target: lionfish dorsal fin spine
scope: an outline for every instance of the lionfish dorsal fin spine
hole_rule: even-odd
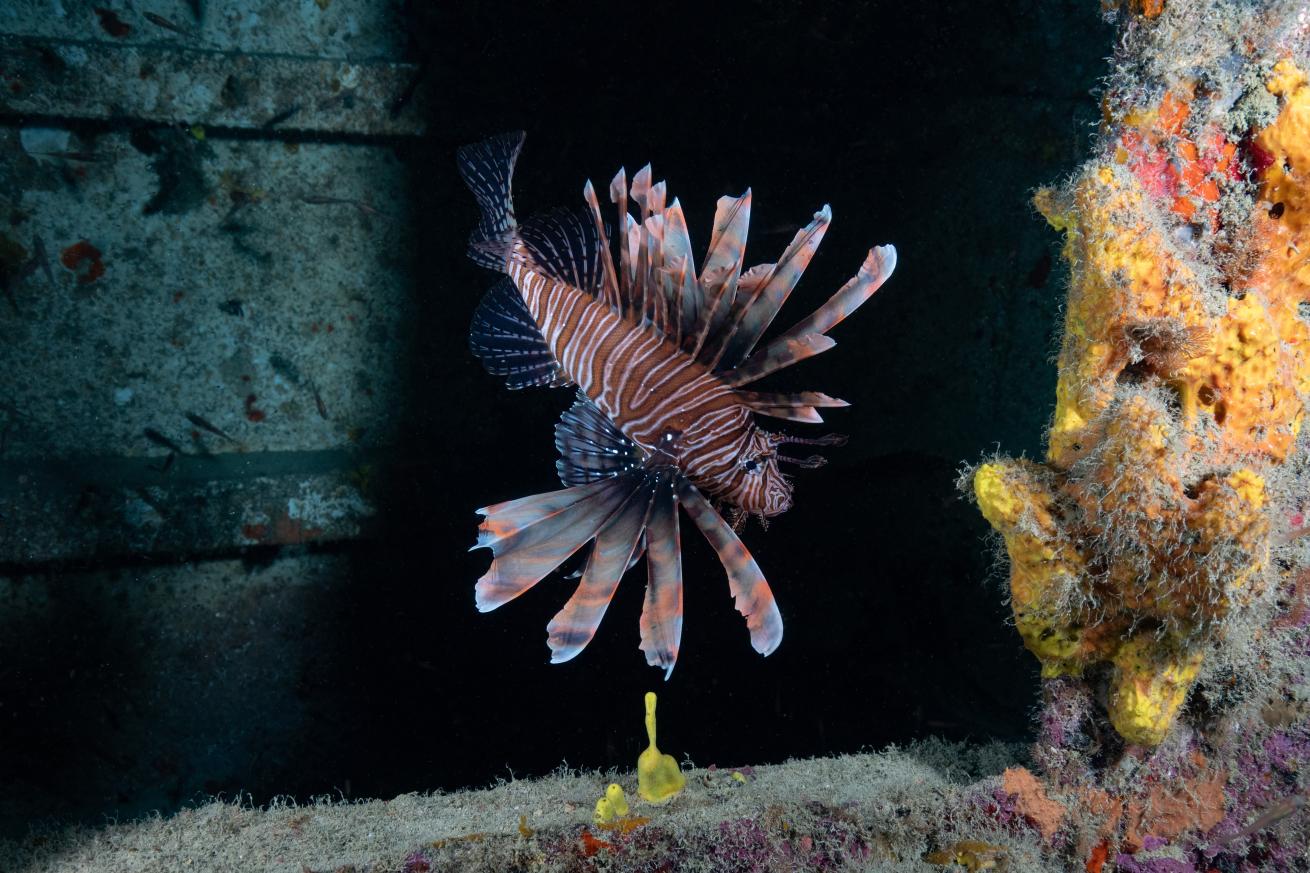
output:
[[[856,276],[851,279],[826,302],[811,314],[777,337],[773,342],[783,342],[809,334],[824,334],[845,319],[869,298],[893,273],[897,260],[896,248],[889,244],[871,249]]]
[[[648,197],[648,202],[649,210],[651,215],[660,215],[665,211],[667,199],[667,185],[666,181],[662,180],[651,185]]]
[[[734,351],[742,342],[741,326],[750,310],[776,269],[776,264],[758,264],[745,271],[738,281],[737,290],[731,309],[728,322],[722,340],[720,352],[716,360],[716,366],[726,360],[740,360]]]
[[[759,414],[781,419],[809,423],[821,423],[823,419],[818,413],[817,408],[838,408],[848,406],[847,402],[819,392],[769,393],[746,391],[738,389],[737,396],[743,403]]]
[[[631,287],[631,275],[630,252],[628,244],[628,232],[631,221],[627,205],[628,191],[625,168],[620,168],[610,183],[609,191],[611,202],[616,205],[617,221],[615,228],[616,241],[619,249],[619,292],[617,302],[617,307],[620,317],[624,315],[624,306],[630,295]]]
[[[841,408],[849,406],[848,402],[821,392],[807,391],[788,393],[761,392],[738,390],[737,395],[743,402],[750,406],[778,407],[783,406],[806,406],[822,408]]]
[[[617,309],[619,305],[620,289],[618,283],[618,278],[608,237],[600,211],[598,199],[591,181],[587,180],[584,189],[584,198],[590,210],[599,240],[600,255],[604,278],[602,301]]]
[[[811,261],[821,242],[831,221],[831,209],[825,205],[805,228],[799,230],[773,269],[762,281],[759,290],[748,300],[742,302],[743,310],[739,315],[739,326],[729,342],[729,348],[721,362],[725,369],[734,367],[750,353],[776,316]]]
[[[695,312],[695,295],[698,291],[695,263],[685,216],[680,202],[676,197],[664,212],[663,231],[663,262],[668,271],[669,280],[663,289],[671,323],[665,333],[675,344],[681,346],[685,339],[692,331],[691,319]]]
[[[720,329],[727,323],[730,308],[736,296],[737,283],[742,271],[746,239],[750,221],[752,193],[749,188],[739,197],[722,196],[717,202],[710,244],[699,277],[700,296],[704,306],[699,315],[694,334],[695,340],[690,353],[703,364],[710,364],[719,354]]]
[[[754,382],[770,374],[835,347],[836,342],[826,335],[816,334],[807,334],[802,336],[771,342],[751,356],[745,363],[720,375],[728,385],[736,387]]]
[[[652,169],[648,162],[634,176],[630,192],[632,200],[639,205],[641,220],[643,223],[651,214],[649,195],[651,187]]]
[[[650,215],[641,224],[638,229],[638,243],[634,307],[639,319],[643,323],[655,324],[654,275],[661,237],[662,216]]]

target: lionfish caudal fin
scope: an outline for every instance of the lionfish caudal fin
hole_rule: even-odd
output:
[[[590,214],[585,208],[559,209],[530,218],[520,226],[515,217],[512,199],[512,176],[526,135],[521,130],[492,137],[457,149],[457,166],[461,177],[474,195],[482,213],[479,222],[469,238],[468,256],[482,266],[506,272],[516,238],[522,240],[531,266],[584,291],[599,293],[600,241],[606,235],[602,226],[593,227]]]
[[[492,549],[493,564],[475,586],[477,609],[487,612],[524,593],[584,546],[591,543],[575,593],[547,627],[552,664],[574,659],[592,639],[623,575],[639,560],[644,546],[647,566],[647,588],[640,621],[641,647],[648,664],[664,668],[667,679],[676,663],[682,628],[683,598],[678,506],[682,506],[716,551],[726,571],[735,606],[746,618],[753,648],[765,656],[777,648],[782,636],[782,619],[765,578],[739,538],[695,487],[673,467],[641,467],[641,451],[623,436],[591,402],[582,397],[564,414],[555,432],[561,454],[559,473],[565,489],[502,503],[478,510],[484,517],[475,547]]]
[[[479,223],[470,236],[468,247],[469,257],[481,266],[504,272],[509,251],[518,226],[514,215],[511,192],[513,171],[525,137],[522,131],[502,134],[459,148],[457,152],[457,165],[460,176],[475,196],[481,211]]]

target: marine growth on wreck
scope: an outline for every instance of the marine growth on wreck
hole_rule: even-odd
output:
[[[1037,191],[1033,205],[1062,238],[1069,275],[1054,411],[1043,460],[992,458],[971,470],[969,485],[983,515],[1004,540],[1015,627],[1043,670],[1044,703],[1034,755],[1049,793],[1060,792],[1090,871],[1112,859],[1120,870],[1293,869],[1307,847],[1305,825],[1292,817],[1304,802],[1302,763],[1310,745],[1306,718],[1307,502],[1305,410],[1310,394],[1310,200],[1310,92],[1306,10],[1292,3],[1150,3],[1121,9],[1121,42],[1101,102],[1102,116],[1093,157],[1063,183]],[[1287,829],[1277,837],[1250,838],[1281,821]]]

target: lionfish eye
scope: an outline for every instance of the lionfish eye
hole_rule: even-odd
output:
[[[759,464],[757,460],[753,458],[745,460],[742,466],[747,473],[755,473],[759,468]]]

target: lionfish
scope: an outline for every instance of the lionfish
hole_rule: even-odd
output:
[[[622,576],[645,555],[648,579],[640,622],[640,650],[669,677],[679,652],[683,611],[679,506],[707,539],[725,568],[735,608],[745,617],[753,649],[766,656],[782,639],[782,619],[766,578],[735,531],[710,501],[730,508],[735,522],[752,515],[764,520],[790,508],[793,486],[778,464],[818,467],[823,457],[793,458],[779,452],[784,445],[839,445],[843,437],[807,439],[770,432],[757,425],[756,415],[807,423],[822,422],[817,409],[849,405],[819,392],[765,393],[745,386],[836,345],[826,334],[873,294],[895,269],[896,250],[890,245],[872,248],[857,275],[812,314],[757,349],[757,345],[815,253],[832,217],[826,204],[796,236],[777,262],[742,270],[752,193],[718,199],[708,254],[697,272],[682,208],[676,198],[668,205],[665,182],[652,183],[649,164],[635,175],[630,188],[622,168],[610,184],[609,197],[618,208],[617,262],[591,181],[583,187],[584,207],[560,209],[518,223],[511,200],[511,176],[525,136],[521,132],[498,136],[458,150],[458,170],[482,209],[467,252],[476,263],[507,275],[489,290],[472,319],[470,347],[487,369],[514,389],[530,386],[576,386],[577,398],[556,426],[557,472],[564,489],[484,507],[475,548],[490,548],[494,561],[475,587],[478,611],[488,612],[524,593],[589,543],[576,591],[547,627],[552,664],[571,660],[591,641]],[[627,212],[630,199],[640,208],[640,223]]]

